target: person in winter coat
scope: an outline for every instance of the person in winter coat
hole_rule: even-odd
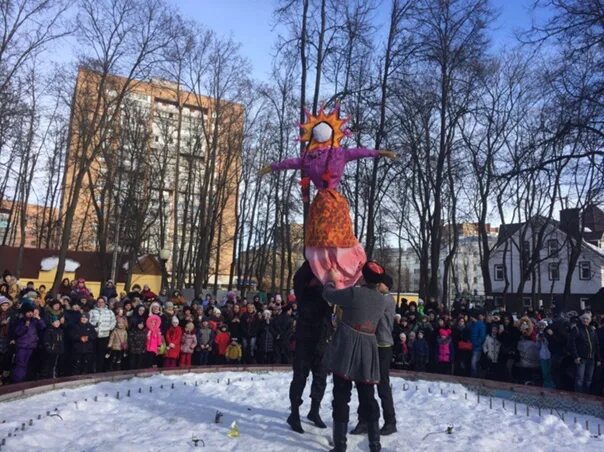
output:
[[[483,344],[483,352],[486,357],[488,367],[487,372],[487,377],[495,379],[500,375],[499,356],[501,344],[497,337],[499,332],[499,327],[496,325],[492,325],[490,333],[486,338]]]
[[[531,338],[533,337],[532,330],[527,323],[520,323],[521,332],[521,336],[518,342],[517,347],[519,359],[516,365],[517,378],[519,382],[524,384],[538,380],[540,376],[539,347],[537,343]]]
[[[59,361],[64,353],[65,349],[64,344],[64,334],[62,322],[57,317],[55,320],[51,322],[49,327],[44,332],[43,338],[44,356],[44,363],[42,373],[43,378],[56,378],[58,375],[59,365]]]
[[[177,367],[177,363],[181,353],[182,329],[179,325],[179,320],[175,315],[172,319],[171,325],[166,332],[165,338],[166,344],[166,353],[164,359],[164,367],[169,368]]]
[[[71,299],[75,301],[81,301],[82,299],[91,300],[92,298],[91,292],[89,290],[86,286],[85,279],[81,278],[77,280],[77,281],[70,294]]]
[[[101,296],[108,300],[112,298],[117,298],[118,296],[115,285],[113,281],[114,280],[109,279],[105,284],[101,290],[100,295]]]
[[[62,297],[66,296],[70,296],[73,289],[72,285],[69,279],[68,278],[64,278],[61,283],[58,290],[58,294]]]
[[[12,354],[10,353],[9,342],[10,342],[9,335],[9,329],[13,313],[11,310],[12,302],[5,296],[0,296],[0,386],[4,380],[8,378],[10,371]]]
[[[141,294],[142,297],[145,302],[149,302],[156,299],[157,295],[150,289],[149,285],[145,284],[142,289]]]
[[[29,362],[33,352],[36,348],[45,328],[45,324],[40,318],[38,310],[28,302],[24,302],[21,307],[22,318],[17,321],[14,332],[16,344],[15,361],[13,373],[13,382],[24,382],[27,377]]]
[[[600,358],[599,344],[597,334],[590,324],[592,319],[591,314],[586,312],[579,317],[580,323],[571,333],[569,342],[570,352],[575,364],[575,392],[589,392],[595,367],[601,365]]]
[[[486,330],[486,326],[484,320],[484,315],[478,312],[477,316],[471,316],[472,321],[469,326],[470,334],[470,339],[472,343],[471,375],[471,376],[475,378],[479,376],[479,364],[482,353],[482,347],[487,335]]]
[[[226,362],[225,358],[226,350],[231,340],[230,335],[227,329],[226,325],[222,325],[217,333],[214,341],[215,345],[215,350],[216,362],[220,364],[224,364]]]
[[[89,322],[89,313],[80,313],[80,322],[69,329],[69,334],[72,345],[72,369],[73,375],[86,374],[90,372],[93,365],[94,357],[94,348],[96,336],[96,330]]]
[[[215,336],[215,334],[210,327],[208,320],[203,319],[201,323],[201,327],[197,331],[197,345],[199,356],[197,362],[198,365],[205,365],[209,364],[210,357],[212,353]]]
[[[429,347],[427,342],[424,338],[424,334],[422,330],[419,330],[416,335],[416,339],[413,344],[413,366],[414,370],[420,372],[424,372],[429,361]]]
[[[446,328],[442,328],[438,331],[437,346],[437,369],[439,373],[450,374],[453,360],[453,353],[452,334],[450,329]]]
[[[185,330],[182,336],[181,352],[179,366],[182,367],[191,367],[192,360],[192,356],[197,345],[197,338],[194,330],[194,326],[193,322],[189,321],[185,326]]]
[[[128,341],[127,322],[125,317],[119,317],[117,321],[117,325],[110,335],[108,345],[106,359],[109,359],[109,371],[118,371],[123,369],[122,364],[127,356],[128,348]]]
[[[294,324],[292,315],[291,306],[287,309],[284,309],[276,316],[274,321],[275,337],[275,360],[277,364],[290,364],[291,362],[290,343],[293,336],[293,328]]]
[[[247,304],[247,312],[241,316],[241,326],[242,334],[244,359],[245,363],[250,364],[255,361],[255,357],[257,338],[261,323],[258,319],[256,309],[254,304]]]
[[[145,368],[145,358],[147,335],[148,331],[145,327],[145,321],[143,317],[140,317],[137,323],[129,328],[128,335],[128,361],[130,370],[135,370]]]
[[[104,372],[106,365],[106,357],[110,334],[116,325],[116,319],[114,314],[106,305],[106,301],[103,297],[99,297],[96,301],[96,307],[90,311],[90,323],[96,330],[97,335],[95,343],[96,352],[95,369],[96,372]]]
[[[262,315],[262,321],[260,324],[257,340],[258,363],[263,364],[274,364],[274,340],[275,336],[274,325],[272,319],[272,315],[269,310],[265,310]]]
[[[161,322],[162,320],[161,328],[162,334],[165,336],[172,323],[173,319],[176,315],[174,304],[171,302],[167,302],[164,306],[163,313],[161,316]],[[153,306],[155,304],[155,303],[151,305]]]
[[[42,319],[43,319],[46,325],[52,324],[55,320],[59,320],[63,325],[64,321],[64,312],[60,299],[54,299],[49,302],[43,311]]]
[[[144,325],[146,321],[147,316],[146,309],[144,305],[140,305],[135,309],[134,309],[132,314],[129,318],[128,323],[129,321],[129,327],[128,325],[129,330],[135,329],[137,325],[141,323]]]
[[[158,367],[161,359],[160,350],[162,343],[161,323],[161,319],[158,315],[151,313],[146,321],[146,325],[148,332],[147,334],[146,349],[149,364],[153,367]],[[153,313],[153,304],[152,306],[152,311]]]
[[[241,346],[238,342],[237,338],[232,338],[230,343],[226,349],[225,356],[227,364],[238,364],[241,362],[242,352]]]
[[[547,321],[543,320],[540,320],[537,325],[538,329],[537,338],[537,344],[539,348],[539,356],[543,382],[543,386],[547,388],[555,388],[555,387],[551,372],[551,353],[549,349],[549,345],[548,334],[551,335],[551,328],[549,329]]]

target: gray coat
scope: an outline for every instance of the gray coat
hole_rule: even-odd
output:
[[[374,288],[368,287],[353,287],[339,290],[331,283],[326,283],[323,293],[325,300],[342,308],[343,314],[331,341],[327,347],[324,359],[327,369],[333,373],[343,378],[358,382],[377,384],[380,380],[379,361],[377,346],[376,331],[378,323],[384,314],[386,305],[386,298]]]
[[[378,346],[383,347],[393,346],[394,344],[392,332],[394,323],[394,318],[396,311],[396,304],[392,295],[386,294],[384,297],[386,301],[386,308],[384,314],[380,319],[377,326],[376,335]]]

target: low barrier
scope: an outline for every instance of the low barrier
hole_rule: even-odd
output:
[[[513,410],[514,414],[523,416],[552,414],[561,418],[564,422],[584,425],[587,430],[600,436],[602,428],[600,423],[590,426],[589,419],[577,419],[576,414],[572,419],[568,412],[604,419],[604,398],[595,396],[532,386],[515,385],[509,383],[439,374],[392,370],[391,377],[404,379],[411,382],[402,386],[404,390],[418,390],[419,386],[411,383],[420,380],[435,383],[434,387],[429,385],[428,392],[443,395],[443,389],[438,387],[438,383],[461,384],[465,389],[465,401],[471,398],[479,404],[486,403],[492,410],[495,404],[500,404],[504,410]],[[221,372],[249,372],[254,373],[274,371],[291,371],[291,366],[281,365],[254,365],[250,366],[205,366],[186,368],[160,369],[162,368],[101,373],[0,386],[0,403],[54,390],[72,388],[104,382],[117,382],[137,377],[144,378],[160,374],[171,375],[190,373],[203,374]],[[121,397],[118,391],[117,398]]]

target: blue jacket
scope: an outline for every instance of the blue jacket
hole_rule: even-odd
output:
[[[469,329],[470,327],[470,339],[472,343],[473,350],[481,350],[487,335],[486,330],[486,326],[484,321],[478,320],[470,324]]]

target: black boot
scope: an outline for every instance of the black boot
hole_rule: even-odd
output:
[[[319,411],[320,407],[320,402],[313,399],[311,403],[311,407],[309,412],[307,416],[308,419],[314,423],[316,427],[323,428],[321,429],[326,428],[326,427],[325,423],[321,419]]]
[[[333,438],[334,448],[329,451],[332,452],[345,452],[347,448],[347,439],[346,439],[348,424],[347,422],[333,422]]]
[[[292,430],[298,433],[304,433],[304,430],[302,428],[299,413],[299,407],[297,406],[292,405],[291,408],[291,412],[288,418],[287,419],[287,423],[291,426]]]
[[[383,426],[380,431],[381,436],[387,436],[397,432],[396,421],[387,421]]]
[[[350,434],[355,435],[364,435],[368,433],[367,423],[363,422],[364,421],[359,421],[356,426],[351,432],[350,430]]]
[[[374,422],[367,423],[369,444],[370,452],[377,452],[381,451],[380,437],[379,420]]]

